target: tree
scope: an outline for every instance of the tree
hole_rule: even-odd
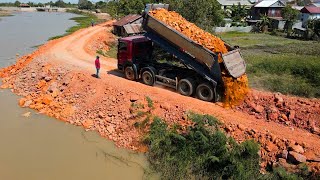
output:
[[[130,14],[141,14],[144,9],[146,4],[151,3],[165,3],[169,4],[170,10],[173,10],[177,12],[187,19],[187,20],[196,24],[202,28],[211,31],[212,27],[218,25],[222,22],[223,18],[223,13],[218,2],[215,0],[167,0],[158,1],[156,0],[112,0],[107,3],[106,10],[112,17],[116,18],[124,16]]]
[[[230,15],[232,20],[236,22],[243,21],[244,21],[248,14],[248,9],[244,6],[242,6],[239,2],[238,5],[232,5],[230,9],[231,13],[231,15]]]
[[[194,23],[196,24],[203,29],[211,31],[212,27],[220,24],[223,20],[223,12],[220,7],[220,4],[215,0],[196,0],[192,1],[180,0],[176,0],[174,3],[173,0],[168,0],[170,1],[164,1],[169,3],[173,10],[177,11],[179,13],[189,21]]]
[[[311,19],[313,20],[309,20],[307,26],[308,31],[311,31],[312,32],[312,36],[310,37],[315,38],[315,35],[319,37],[317,38],[320,38],[320,19]]]
[[[95,8],[97,9],[101,9],[106,7],[107,3],[102,1],[100,1],[96,3]]]
[[[264,33],[268,31],[268,28],[270,24],[270,20],[268,16],[266,15],[261,15],[260,20],[257,24],[257,27],[258,25],[260,31]]]
[[[15,1],[14,5],[15,7],[19,7],[21,3],[19,1]]]
[[[287,33],[287,37],[289,37],[292,30],[293,23],[294,23],[297,18],[297,17],[299,13],[300,12],[294,9],[289,5],[286,5],[286,7],[282,9],[282,15],[283,17],[286,21],[285,26],[285,30]]]
[[[79,0],[78,7],[80,9],[84,9],[91,10],[95,9],[95,7],[91,1],[83,0]]]
[[[55,2],[54,5],[54,6],[64,8],[66,7],[66,4],[63,0],[59,0]]]

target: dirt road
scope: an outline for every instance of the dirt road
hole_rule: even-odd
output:
[[[256,115],[262,114],[273,101],[265,104],[262,111],[257,112],[256,105],[249,107],[247,102],[238,109],[226,109],[219,103],[204,102],[191,97],[185,97],[165,88],[147,86],[139,82],[130,81],[123,78],[122,73],[115,70],[117,65],[116,59],[102,57],[101,79],[97,79],[91,76],[95,72],[94,61],[97,49],[108,48],[108,42],[115,41],[115,37],[110,33],[112,21],[103,24],[78,31],[71,35],[57,40],[51,41],[32,54],[21,58],[16,65],[0,70],[0,77],[3,77],[3,88],[12,88],[14,92],[25,97],[19,101],[21,106],[35,109],[41,112],[76,125],[81,125],[90,130],[96,130],[103,136],[115,141],[116,145],[144,152],[145,148],[140,142],[145,131],[140,128],[135,128],[135,123],[144,119],[134,115],[134,109],[131,103],[140,103],[145,105],[142,110],[148,109],[145,97],[150,97],[154,103],[154,109],[149,109],[153,114],[161,117],[171,124],[177,123],[185,126],[190,124],[186,117],[187,112],[191,111],[213,115],[224,122],[224,130],[239,141],[252,138],[261,143],[261,156],[263,160],[262,166],[271,165],[279,160],[278,155],[285,150],[291,150],[296,146],[302,147],[304,152],[299,152],[306,157],[309,164],[319,171],[320,143],[320,137],[317,133],[301,127],[269,120],[265,117]],[[307,103],[303,108],[314,108],[315,111],[304,113],[315,115],[315,129],[319,127],[319,118],[317,108],[320,104],[320,100],[301,99]],[[294,103],[294,97],[280,95],[286,101]],[[253,99],[260,99],[261,95]]]

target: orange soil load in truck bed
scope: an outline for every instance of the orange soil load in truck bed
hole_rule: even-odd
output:
[[[228,52],[224,42],[219,38],[205,31],[198,27],[194,24],[189,22],[179,14],[173,11],[169,11],[165,9],[156,9],[158,10],[151,11],[150,15],[159,20],[170,26],[183,34],[197,43],[205,47],[211,51],[218,54],[221,53],[223,54]],[[222,69],[222,78],[224,82],[224,102],[225,106],[233,106],[239,104],[244,98],[248,92],[248,80],[245,74],[240,77],[235,79],[229,75],[225,69]],[[218,56],[219,63],[223,62],[221,55]],[[220,67],[224,67],[223,65]]]

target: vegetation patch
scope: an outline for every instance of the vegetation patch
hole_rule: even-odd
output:
[[[232,32],[230,33],[219,34],[225,41],[233,45],[239,45],[242,49],[242,53],[247,63],[247,74],[248,72],[250,86],[254,88],[272,91],[280,92],[284,94],[289,94],[306,97],[320,97],[320,63],[319,59],[320,53],[318,50],[320,47],[320,43],[312,41],[304,41],[285,38],[277,36],[272,36],[268,34],[238,33]]]
[[[101,49],[97,50],[97,53],[105,57],[114,58],[116,59],[117,57],[117,52],[118,48],[117,46],[117,42],[111,42],[109,43],[108,44],[109,50],[105,51]]]
[[[260,173],[260,168],[259,164],[260,158],[258,153],[260,148],[258,144],[251,139],[239,144],[232,138],[226,136],[225,132],[221,131],[219,127],[222,124],[215,118],[208,115],[202,115],[189,112],[188,119],[193,121],[194,125],[190,127],[184,132],[181,131],[178,125],[170,126],[158,117],[153,117],[153,121],[151,124],[149,134],[143,141],[149,146],[148,158],[154,172],[160,173],[162,179],[264,179],[269,180],[300,179],[304,179],[312,177],[307,167],[302,164],[300,170],[295,174],[287,172],[283,167],[275,167],[265,174]],[[150,116],[148,116],[145,121],[150,121]]]
[[[218,127],[219,121],[214,117],[206,115],[199,115],[191,113],[188,117],[195,122],[194,126],[188,128],[188,132],[183,133],[179,133],[176,126],[169,128],[167,124],[159,118],[155,117],[151,127],[149,136],[146,139],[150,149],[148,156],[152,166],[156,172],[160,172],[164,179],[186,179],[195,178],[230,179],[249,179],[261,176],[259,172],[259,157],[258,153],[259,149],[259,145],[252,141],[246,141],[240,144],[237,144],[234,139],[227,137]]]

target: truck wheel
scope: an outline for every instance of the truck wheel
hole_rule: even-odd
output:
[[[125,75],[126,79],[131,80],[135,80],[135,74],[133,69],[132,66],[127,66],[125,69]]]
[[[195,86],[195,84],[193,80],[189,78],[185,78],[187,79],[181,79],[178,84],[178,92],[183,95],[187,96],[191,96],[194,92]]]
[[[142,82],[147,85],[152,86],[155,84],[154,76],[153,75],[150,71],[147,70],[143,72],[141,78],[142,76]]]
[[[204,101],[208,101],[208,102],[213,100],[214,96],[214,91],[212,87],[212,86],[207,83],[203,83],[199,85],[196,90],[196,94],[199,99]]]

